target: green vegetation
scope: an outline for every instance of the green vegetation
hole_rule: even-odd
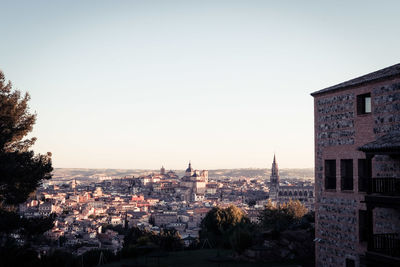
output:
[[[310,227],[310,223],[312,223],[314,219],[312,214],[308,214],[308,210],[298,201],[294,201],[290,200],[288,203],[280,204],[282,205],[275,206],[269,201],[265,207],[260,213],[259,217],[260,227],[264,230],[271,230],[279,232],[289,229],[301,228],[305,228]]]
[[[217,248],[232,249],[235,253],[235,255],[243,260],[255,261],[260,260],[269,261],[278,260],[299,259],[313,261],[314,245],[313,241],[314,235],[314,229],[313,227],[314,217],[313,213],[308,213],[307,209],[298,201],[290,201],[275,207],[270,201],[260,213],[258,219],[259,223],[252,223],[240,209],[234,206],[224,208],[216,207],[209,211],[201,223],[200,237],[202,244],[206,241],[210,242],[212,247]]]
[[[35,154],[31,149],[37,138],[24,139],[29,132],[31,132],[36,119],[36,115],[29,112],[28,103],[30,99],[29,93],[22,96],[20,91],[13,90],[11,82],[7,82],[3,73],[0,70],[0,257],[2,260],[2,266],[23,266],[27,264],[34,265],[34,262],[38,260],[35,253],[31,248],[32,242],[40,242],[43,238],[42,233],[53,227],[53,217],[47,218],[37,218],[31,219],[21,218],[16,212],[18,204],[25,202],[29,196],[33,193],[43,180],[51,178],[52,165],[50,152],[46,155]]]
[[[37,138],[23,139],[27,134],[32,131],[37,115],[29,113],[28,102],[30,99],[29,93],[22,96],[20,91],[12,89],[11,82],[6,82],[4,74],[0,71],[0,168],[0,207],[4,210],[12,210],[17,205],[25,201],[28,197],[39,185],[42,180],[51,178],[52,164],[51,166],[50,153],[47,155],[35,155],[30,148],[35,142]]]
[[[181,266],[200,267],[207,266],[214,267],[212,266],[227,267],[231,266],[244,267],[254,267],[283,266],[292,267],[301,265],[304,266],[304,261],[295,260],[283,261],[277,261],[265,263],[266,262],[250,262],[235,260],[231,258],[232,254],[232,250],[216,249],[203,249],[199,250],[195,250],[164,253],[154,253],[132,259],[124,259],[118,262],[114,262],[104,265],[105,267],[136,266],[161,267],[176,267]]]
[[[120,234],[122,234],[125,236],[124,241],[124,246],[121,252],[121,257],[135,257],[156,251],[174,251],[183,249],[183,242],[180,235],[176,230],[172,229],[168,230],[166,229],[162,231],[158,234],[154,232],[140,229],[136,227],[133,227],[129,229],[124,229],[122,227],[114,229]]]
[[[242,210],[233,205],[232,205],[224,209],[219,207],[215,207],[208,212],[201,222],[200,239],[207,239],[212,245],[216,247],[231,248],[236,250],[239,252],[251,245],[252,239],[251,233],[254,227],[253,226],[245,215]]]

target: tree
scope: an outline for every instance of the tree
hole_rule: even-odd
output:
[[[289,200],[289,202],[285,203],[283,203],[280,207],[281,211],[282,210],[294,219],[296,220],[300,219],[307,214],[308,210],[299,200],[294,200],[296,201]]]
[[[183,248],[183,241],[179,233],[179,232],[174,229],[165,229],[160,232],[159,237],[160,247],[164,250],[168,251],[179,250]]]
[[[45,155],[35,154],[31,148],[36,141],[36,137],[26,138],[27,134],[31,132],[36,120],[36,114],[32,114],[29,109],[28,104],[30,97],[28,93],[22,95],[20,91],[13,89],[10,81],[6,81],[4,74],[0,70],[0,225],[5,227],[0,227],[0,237],[6,238],[9,233],[16,232],[21,235],[31,236],[38,233],[38,229],[33,229],[31,225],[39,225],[47,227],[41,227],[39,232],[43,232],[53,225],[46,220],[43,225],[37,220],[31,221],[27,219],[21,219],[16,214],[17,205],[27,200],[30,194],[36,190],[43,180],[50,179],[52,170],[51,153]]]
[[[16,205],[25,201],[31,192],[35,190],[43,179],[50,179],[52,170],[51,159],[51,154],[43,155],[35,155],[30,148],[35,142],[37,138],[24,139],[27,134],[32,131],[36,118],[36,114],[30,113],[28,105],[30,97],[27,92],[23,97],[20,91],[13,90],[11,82],[6,82],[4,74],[0,70],[0,207],[4,209],[10,210]]]
[[[232,248],[233,249],[240,254],[241,253],[243,252],[252,245],[253,241],[253,237],[255,233],[254,230],[254,226],[253,228],[251,224],[245,224],[241,223],[243,224],[239,224],[233,228],[229,236],[229,240]]]
[[[261,227],[267,230],[274,230],[280,232],[285,230],[291,227],[294,227],[300,224],[302,218],[306,215],[308,211],[306,207],[298,200],[294,201],[290,200],[289,202],[285,203],[275,206],[269,201],[262,211],[260,213],[258,217]]]
[[[217,245],[232,246],[229,242],[230,237],[234,231],[235,227],[242,226],[246,224],[250,224],[249,220],[243,211],[237,207],[232,205],[224,209],[220,207],[215,207],[209,211],[203,219],[200,226],[200,237],[210,239],[208,240]]]
[[[150,223],[153,227],[155,224],[155,220],[154,216],[150,216],[149,219],[149,225]]]

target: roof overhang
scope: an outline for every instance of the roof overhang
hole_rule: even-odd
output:
[[[357,149],[366,153],[375,154],[396,155],[400,155],[400,131],[396,131],[387,134],[380,137],[376,140],[363,145]]]
[[[398,64],[391,66],[371,73],[352,79],[324,89],[313,92],[310,96],[315,96],[327,93],[331,93],[340,90],[342,90],[354,87],[359,86],[373,82],[376,82],[400,76],[400,64]]]

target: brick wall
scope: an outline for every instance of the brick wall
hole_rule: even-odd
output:
[[[365,154],[357,150],[361,145],[373,141],[378,137],[393,130],[400,130],[400,78],[361,85],[353,88],[316,95],[314,99],[315,131],[315,153],[316,237],[322,240],[316,243],[316,266],[345,266],[345,258],[358,259],[358,255],[364,253],[367,244],[359,242],[358,230],[358,211],[366,209],[365,204],[360,202],[364,199],[364,193],[358,192],[358,159],[365,159]],[[400,176],[400,161],[386,156],[376,156],[373,160],[373,175],[378,177]],[[341,191],[340,164],[340,159],[353,159],[353,190]],[[324,171],[324,163],[326,159],[336,160],[336,190],[325,190]],[[383,218],[400,218],[399,215],[387,209],[377,209],[374,215],[376,217],[377,231],[384,232],[394,224]],[[372,105],[372,114],[357,115],[357,95],[371,93]]]

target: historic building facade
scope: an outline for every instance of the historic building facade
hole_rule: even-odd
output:
[[[301,184],[302,185],[284,186],[280,185],[279,170],[275,155],[274,156],[271,171],[270,179],[269,198],[272,202],[276,204],[285,203],[291,200],[298,200],[305,205],[308,209],[313,210],[314,208],[314,186],[305,185]]]
[[[400,64],[392,66],[313,93],[314,98],[315,142],[316,248],[316,266],[400,266],[400,179],[400,102]]]
[[[277,165],[275,154],[273,160],[273,161],[271,169],[270,181],[269,194],[269,198],[272,202],[277,203],[279,202],[278,196],[280,179],[279,174],[278,163]]]
[[[190,162],[189,163],[187,170],[186,168],[185,175],[181,178],[180,182],[180,186],[189,189],[192,201],[200,201],[204,200],[204,196],[206,192],[206,186],[208,182],[208,172],[207,170],[203,170],[201,171],[193,169]]]

